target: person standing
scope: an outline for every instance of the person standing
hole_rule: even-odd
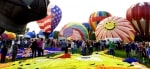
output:
[[[108,46],[109,44],[109,54],[114,56],[115,55],[115,51],[114,50],[115,46],[114,42],[110,41],[109,42]]]
[[[39,56],[44,55],[44,52],[42,48],[43,48],[43,38],[40,38],[38,42],[38,56],[41,57]]]
[[[84,57],[85,56],[87,55],[86,51],[87,53],[86,48],[86,43],[83,39],[81,47],[81,53]]]
[[[34,39],[30,48],[32,49],[32,58],[35,57],[36,57],[36,52],[38,44],[37,43],[37,39]]]
[[[15,61],[16,59],[18,48],[18,43],[17,45],[16,41],[12,47],[12,61]]]
[[[74,50],[75,46],[74,48],[75,44],[73,40],[71,40],[71,50],[72,54],[74,54]]]
[[[131,44],[129,43],[128,43],[125,45],[126,57],[130,57],[131,48]]]
[[[1,63],[4,63],[5,61],[8,50],[6,46],[8,45],[4,45],[1,51]]]
[[[150,64],[150,45],[147,50],[147,53],[149,62]]]

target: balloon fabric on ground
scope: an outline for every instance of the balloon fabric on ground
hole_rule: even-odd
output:
[[[45,58],[47,57],[40,57],[32,59],[24,60],[17,61],[8,63],[5,64],[7,65],[0,65],[1,69],[15,69],[19,68],[26,69],[30,68],[31,69],[56,69],[57,66],[57,69],[111,69],[109,68],[118,69],[133,69],[144,68],[144,66],[142,67],[141,68],[139,64],[139,67],[136,67],[136,65],[128,64],[130,63],[123,62],[123,59],[111,56],[112,55],[108,55],[101,53],[93,53],[92,55],[86,56],[82,56],[78,54],[71,54],[71,58],[56,58],[62,55],[64,54],[57,55],[53,57]]]
[[[71,22],[65,25],[64,26],[60,32],[60,36],[67,37],[71,38],[69,37],[75,34],[73,34],[76,30],[76,32],[80,32],[79,33],[77,36],[81,35],[79,36],[83,37],[79,39],[85,40],[89,39],[88,32],[85,26],[80,23],[75,22]],[[76,37],[75,35],[74,37]],[[65,33],[66,32],[68,33]]]
[[[120,17],[112,16],[114,17],[110,17],[106,18],[99,23],[97,27],[95,33],[97,41],[98,40],[102,40],[106,38],[119,38],[124,42],[130,42],[134,40],[135,35],[135,31],[130,22],[127,20],[121,17]]]

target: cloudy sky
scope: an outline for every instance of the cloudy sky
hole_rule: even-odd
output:
[[[82,23],[84,22],[88,22],[89,17],[91,13],[98,11],[106,11],[110,13],[114,16],[119,16],[125,18],[126,16],[126,12],[129,7],[139,2],[149,2],[149,0],[50,0],[52,5],[56,5],[61,8],[62,12],[62,18],[59,24],[59,25],[54,29],[58,31],[61,30],[62,27],[69,22],[78,22]],[[32,22],[28,24],[27,27],[29,27],[31,32],[32,31],[35,30],[36,33],[38,33],[40,29],[39,28],[36,22]]]

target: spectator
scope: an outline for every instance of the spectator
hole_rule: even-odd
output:
[[[149,58],[149,64],[150,62],[150,45],[147,50],[148,60]]]
[[[37,41],[38,45],[38,49],[37,47],[38,51],[38,55],[40,58],[41,54],[43,57],[44,53],[44,52],[42,48],[43,48],[43,38],[40,38],[38,42]]]
[[[130,57],[131,48],[131,44],[129,43],[128,43],[125,45],[126,57]]]
[[[8,50],[6,46],[6,44],[5,44],[2,49],[1,52],[1,63],[4,63],[5,61]]]
[[[12,53],[11,51],[12,55],[12,61],[15,61],[16,59],[18,48],[18,43],[17,45],[16,41],[12,47]]]
[[[71,40],[71,51],[73,55],[75,51],[75,49],[74,51],[75,45],[75,44],[73,40]]]
[[[111,41],[110,40],[108,45],[109,47],[109,54],[114,56],[115,55],[115,51],[114,50],[115,46],[114,42]]]
[[[136,55],[136,50],[137,46],[133,41],[131,44],[131,55],[134,56]]]
[[[37,39],[34,39],[30,48],[32,49],[32,57],[36,57],[36,52],[38,44],[37,43]]]

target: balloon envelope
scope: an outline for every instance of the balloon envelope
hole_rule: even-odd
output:
[[[88,22],[86,23],[86,22],[82,24],[86,27],[86,29],[89,31],[87,32],[92,32],[92,30],[89,23]]]
[[[1,35],[3,39],[15,39],[16,38],[16,34],[11,32],[6,31]]]
[[[36,36],[37,35],[33,32],[28,32],[23,36],[26,38],[35,38]]]
[[[80,23],[75,22],[71,22],[71,23],[66,24],[62,29],[60,32],[60,35],[64,37],[69,37],[75,34],[74,33],[75,30],[81,34],[77,34],[79,35],[83,38],[81,39],[84,40],[89,39],[88,32],[86,28],[84,27],[85,26]],[[65,34],[65,32],[66,32],[66,33]]]
[[[90,25],[93,30],[94,32],[99,22],[105,18],[111,16],[111,14],[106,11],[99,11],[95,12],[90,15],[89,22]]]
[[[49,5],[47,11],[47,16],[46,17],[42,19],[37,21],[37,22],[39,26],[42,31],[47,33],[54,32],[52,31],[56,28],[60,21],[62,16],[62,12],[60,8],[56,5]]]
[[[130,22],[129,21],[125,19],[120,17],[116,17],[114,16],[115,17],[110,17],[106,18],[99,23],[97,27],[95,33],[97,41],[98,40],[102,40],[106,38],[119,38],[124,42],[130,42],[134,40],[135,35],[135,31]]]
[[[149,36],[150,35],[149,31],[150,33],[150,2],[140,2],[132,6],[128,9],[126,13],[126,17],[132,24],[137,33],[141,34],[139,35]]]

